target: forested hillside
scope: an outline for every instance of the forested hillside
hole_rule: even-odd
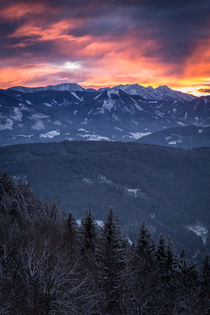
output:
[[[145,224],[141,224],[136,244],[131,244],[122,230],[118,219],[110,208],[104,220],[104,225],[97,225],[91,212],[87,210],[79,226],[70,212],[67,216],[58,209],[57,204],[52,204],[48,201],[41,202],[34,195],[29,184],[24,184],[19,181],[15,184],[13,179],[5,173],[0,176],[0,314],[31,314],[35,315],[58,314],[67,315],[80,314],[149,314],[196,314],[208,315],[209,275],[209,259],[207,255],[201,267],[186,257],[184,251],[177,253],[173,248],[172,241],[161,236],[156,244]]]
[[[130,239],[135,240],[138,233],[138,223],[143,220],[149,226],[156,239],[162,233],[172,238],[180,250],[184,246],[191,256],[202,256],[209,247],[209,237],[208,233],[210,222],[210,214],[209,210],[210,200],[210,148],[205,148],[186,150],[133,143],[109,142],[73,142],[67,141],[60,143],[32,144],[0,148],[0,172],[6,171],[17,180],[21,178],[25,182],[30,181],[34,192],[43,200],[47,195],[52,201],[59,195],[61,208],[67,212],[71,211],[77,220],[81,218],[87,209],[92,209],[97,220],[103,220],[109,206],[113,207]]]

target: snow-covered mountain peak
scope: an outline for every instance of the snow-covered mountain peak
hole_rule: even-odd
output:
[[[16,86],[8,89],[8,90],[12,90],[24,93],[32,93],[36,92],[53,90],[54,91],[67,91],[71,92],[80,91],[84,91],[85,89],[75,83],[60,83],[62,84],[54,85],[50,85],[42,87],[35,87],[33,88],[21,86]]]
[[[159,86],[159,87],[155,89],[151,86],[145,87],[138,84],[129,84],[125,85],[120,85],[115,88],[119,88],[127,93],[131,95],[138,95],[142,97],[147,100],[154,100],[163,101],[171,99],[173,99],[181,101],[191,101],[195,99],[196,97],[190,94],[183,93],[172,89],[165,85],[163,86]]]
[[[66,91],[74,92],[77,91],[82,91],[86,90],[77,84],[75,83],[60,83],[62,84],[54,85],[55,86],[51,85],[46,87],[47,90]]]

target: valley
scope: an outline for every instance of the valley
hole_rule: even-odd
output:
[[[33,190],[42,200],[47,196],[52,200],[58,199],[62,209],[67,213],[71,211],[77,220],[81,219],[87,209],[91,209],[94,213],[97,220],[102,220],[111,206],[119,217],[129,239],[136,240],[139,224],[144,221],[148,226],[157,239],[160,234],[171,237],[178,249],[186,248],[189,254],[198,256],[203,255],[209,246],[209,230],[210,218],[209,214],[210,194],[210,148],[203,148],[187,150],[140,144],[136,143],[81,141],[65,141],[60,143],[27,144],[4,147],[0,148],[0,172],[6,171],[18,181],[20,179],[24,182],[30,181]]]

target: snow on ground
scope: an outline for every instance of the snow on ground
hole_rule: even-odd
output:
[[[80,136],[84,138],[87,138],[87,140],[92,141],[99,141],[103,140],[106,141],[110,141],[110,138],[103,136],[92,134],[83,134],[85,135],[81,134],[77,134]]]
[[[3,124],[1,121],[0,126],[0,131],[3,130],[11,130],[13,129],[13,125],[14,123],[12,119],[11,118],[7,118]]]
[[[166,114],[158,110],[155,110],[155,114],[159,117],[163,118],[165,115]]]
[[[132,247],[133,243],[129,238],[128,238],[127,238],[129,245],[131,245]]]
[[[81,101],[81,99],[75,92],[71,92],[71,93],[74,97],[80,101]]]
[[[40,120],[38,120],[33,126],[32,124],[32,129],[35,130],[41,130],[45,129],[44,123]]]
[[[97,226],[103,228],[104,224],[105,223],[101,220],[95,220],[96,225],[99,225]],[[81,219],[77,219],[76,222],[78,226],[81,226]]]
[[[41,133],[40,138],[47,138],[51,139],[55,137],[60,135],[60,131],[57,130],[53,130],[48,132],[44,134],[42,134]]]
[[[52,107],[52,104],[46,103],[44,103],[42,104],[48,107]]]
[[[140,124],[136,121],[132,119],[131,122],[136,125],[138,125]]]
[[[149,199],[148,198],[145,192],[140,188],[129,188],[122,186],[119,185],[115,183],[109,178],[108,179],[105,175],[99,174],[97,180],[95,181],[93,179],[85,177],[81,180],[86,184],[94,184],[92,183],[96,182],[99,184],[103,184],[110,185],[115,189],[119,190],[125,194],[129,197],[140,198],[145,200]],[[152,213],[151,215],[153,215]],[[153,218],[155,218],[154,216]]]
[[[141,138],[147,135],[151,134],[151,132],[129,132],[130,135],[127,137],[132,138],[136,140]]]
[[[99,183],[106,184],[111,184],[112,185],[113,184],[112,180],[106,178],[104,175],[100,174],[98,177]]]
[[[121,121],[121,120],[116,114],[112,114],[112,118],[116,121]]]
[[[104,224],[105,223],[101,220],[95,220],[95,222],[99,227],[103,228]]]
[[[181,126],[188,126],[184,123],[179,121],[176,123],[179,124]]]
[[[94,183],[92,179],[88,178],[85,177],[85,179],[84,177],[82,181],[87,184],[93,184]]]
[[[122,132],[123,130],[124,129],[117,127],[115,127],[113,128]]]
[[[57,126],[61,126],[62,124],[60,121],[56,120],[54,121],[50,121],[51,123]]]
[[[115,94],[119,96],[119,89],[112,88],[112,89],[107,90],[107,94],[109,98],[110,98],[112,94]]]
[[[145,200],[149,199],[148,198],[145,192],[141,190],[143,189],[139,188],[131,188],[120,187],[118,187],[122,189],[122,188],[124,189],[124,193],[129,196],[131,197],[144,199]]]
[[[108,100],[104,100],[102,108],[105,110],[109,111],[110,112],[114,106],[115,104],[115,100],[109,99]]]
[[[139,105],[136,101],[135,99],[131,98],[134,103],[135,107],[140,111],[143,111],[143,108],[140,106]]]
[[[128,112],[132,114],[133,114],[132,110],[130,109],[126,106],[124,106],[124,109]]]
[[[91,132],[83,128],[79,128],[78,131],[86,133],[87,133]]]
[[[208,234],[208,230],[207,227],[202,224],[203,223],[197,223],[195,224],[191,224],[185,227],[188,229],[188,230],[194,233],[199,237],[201,237],[202,241],[205,247],[206,243],[207,237]]]
[[[182,143],[182,140],[176,140],[168,142],[169,145],[176,145],[178,143]]]
[[[37,114],[33,114],[30,118],[30,119],[35,120],[44,119],[49,118],[49,116],[41,113],[35,113]]]
[[[30,109],[23,104],[21,103],[19,103],[19,107],[21,110],[22,111],[28,111],[29,113]]]
[[[29,135],[16,135],[20,137],[29,138],[30,139],[33,135],[33,134]]]
[[[95,97],[93,98],[96,100],[103,94],[101,93]]]
[[[127,193],[134,196],[136,199],[138,195],[138,192],[139,194],[141,190],[140,189],[136,189],[126,188]]]
[[[88,121],[88,118],[85,118],[81,123],[81,125],[87,125]]]
[[[15,107],[13,109],[13,115],[12,113],[11,117],[14,121],[18,121],[21,122],[22,120],[22,113],[20,109],[21,108]]]

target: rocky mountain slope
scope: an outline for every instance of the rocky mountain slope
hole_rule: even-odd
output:
[[[86,90],[76,84],[70,84],[66,83],[55,86],[50,86],[38,88],[14,87],[7,90],[0,90],[0,145],[6,145],[19,143],[69,140],[99,140],[122,141],[134,141],[144,136],[167,128],[195,124],[202,127],[210,124],[210,97],[195,98],[194,96],[171,90],[167,87],[160,87],[156,89],[142,87],[138,85],[121,86],[113,88],[101,89],[97,91],[88,89]]]

